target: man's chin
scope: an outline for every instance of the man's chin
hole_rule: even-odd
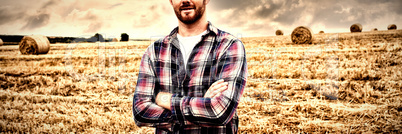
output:
[[[182,18],[190,18],[190,19],[195,17],[195,13],[194,12],[186,13],[184,12],[181,14]]]
[[[190,19],[184,19],[179,21],[183,22],[181,23],[188,24],[192,24],[196,22],[198,20]]]
[[[185,24],[189,23],[194,22],[195,18],[194,16],[190,17],[191,16],[185,16],[187,17],[182,17],[182,19],[181,19],[183,23],[187,23]]]

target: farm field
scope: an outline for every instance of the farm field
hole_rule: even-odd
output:
[[[402,30],[391,30],[356,33],[322,34],[316,34],[313,44],[295,45],[291,43],[289,35],[265,37],[249,37],[241,38],[246,48],[249,75],[247,85],[237,110],[240,119],[239,128],[240,133],[294,133],[298,132],[339,133],[361,133],[365,132],[380,133],[386,132],[395,133],[401,133],[402,125]],[[49,53],[45,55],[21,55],[17,46],[0,46],[0,132],[63,133],[69,132],[102,133],[122,132],[127,133],[153,133],[153,128],[140,128],[135,125],[132,114],[132,99],[136,83],[141,57],[151,41],[138,41],[134,42],[100,43],[60,44],[51,44]]]

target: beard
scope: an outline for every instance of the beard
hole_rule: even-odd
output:
[[[192,24],[200,19],[203,15],[205,11],[205,8],[206,6],[204,1],[203,4],[201,7],[198,7],[194,6],[194,10],[195,14],[192,16],[189,15],[189,14],[185,16],[182,15],[181,10],[180,8],[174,9],[176,15],[179,20],[183,23],[188,24]]]

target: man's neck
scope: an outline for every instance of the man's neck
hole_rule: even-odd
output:
[[[201,18],[197,21],[191,24],[186,24],[179,21],[179,33],[182,37],[186,37],[195,36],[200,34],[206,30],[207,30],[208,25],[208,21],[206,19],[204,15],[202,18]]]

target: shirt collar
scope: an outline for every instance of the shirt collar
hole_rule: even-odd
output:
[[[211,22],[208,21],[208,23],[206,35],[210,33],[213,34],[217,35],[218,33],[218,29],[214,26],[213,26]],[[177,27],[173,29],[169,35],[170,38],[173,39],[177,37],[178,29],[178,27]]]

